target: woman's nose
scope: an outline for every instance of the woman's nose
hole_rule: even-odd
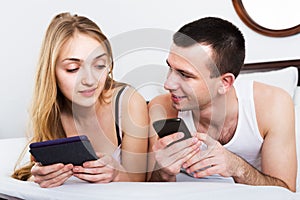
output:
[[[81,82],[82,84],[90,86],[95,84],[97,82],[97,78],[91,69],[86,69],[82,70],[81,78]]]

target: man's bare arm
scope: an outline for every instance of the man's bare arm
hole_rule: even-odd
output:
[[[212,175],[214,174],[218,174],[224,177],[234,177],[235,182],[244,184],[253,185],[268,185],[281,186],[290,189],[291,191],[295,191],[295,184],[294,165],[292,168],[292,175],[288,175],[289,171],[285,169],[279,168],[274,162],[272,167],[269,166],[273,163],[268,162],[268,158],[263,159],[262,172],[255,168],[243,159],[235,154],[231,152],[224,147],[217,141],[212,138],[205,133],[197,133],[198,139],[207,145],[208,149],[197,154],[183,164],[183,168],[184,167],[188,173],[194,172],[194,177],[199,178]],[[292,180],[289,182],[285,181],[287,180]],[[203,169],[205,170],[198,170]]]
[[[278,88],[258,83],[254,83],[254,95],[255,107],[259,129],[263,136],[264,140],[261,155],[261,170],[263,174],[270,175],[264,179],[268,184],[270,180],[274,180],[274,185],[278,185],[278,180],[284,181],[291,191],[295,191],[296,187],[297,165],[296,147],[295,128],[295,118],[293,101],[289,94],[283,90]],[[276,177],[277,180],[272,179],[269,177]]]
[[[244,184],[253,185],[272,185],[286,187],[284,188],[290,189],[287,184],[283,181],[279,179],[263,173],[259,171],[240,157],[236,156],[237,161],[238,159],[239,166],[236,175],[233,175],[235,182]]]

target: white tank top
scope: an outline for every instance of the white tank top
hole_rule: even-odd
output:
[[[238,101],[238,105],[239,109],[237,127],[233,137],[228,143],[223,146],[230,151],[241,157],[253,166],[259,170],[261,170],[261,150],[263,139],[259,131],[256,116],[253,93],[253,81],[245,80],[241,80],[238,84],[234,84],[235,89]],[[185,122],[191,132],[195,132],[196,130],[193,119],[192,111],[185,111],[181,112],[178,112],[178,117],[182,118]]]
[[[239,80],[238,84],[234,84],[235,89],[238,101],[239,110],[237,127],[234,135],[232,139],[228,143],[224,145],[225,148],[234,153],[238,155],[244,159],[253,166],[261,171],[261,150],[263,142],[263,139],[259,131],[257,121],[255,107],[254,103],[253,88],[253,80]]]

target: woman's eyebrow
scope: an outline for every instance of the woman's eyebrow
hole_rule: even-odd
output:
[[[82,62],[82,60],[78,58],[65,58],[65,59],[61,61],[63,62],[68,61],[81,62]]]
[[[84,61],[78,58],[69,57],[71,58],[66,58],[62,60],[62,62],[69,61],[71,61],[81,63]],[[107,53],[103,53],[99,55],[92,59],[95,60],[96,60],[104,56],[107,56]]]
[[[94,58],[93,60],[96,60],[104,56],[107,56],[107,53],[103,53],[99,55]]]

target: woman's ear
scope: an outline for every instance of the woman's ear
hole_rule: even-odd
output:
[[[220,78],[221,83],[218,89],[219,94],[224,94],[228,92],[226,91],[229,91],[233,84],[235,80],[235,76],[231,73],[227,73],[223,74]]]

